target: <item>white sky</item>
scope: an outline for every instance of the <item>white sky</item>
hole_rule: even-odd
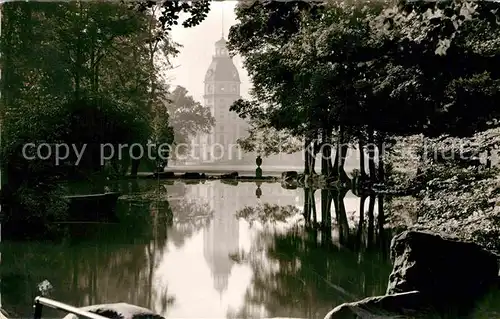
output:
[[[190,28],[183,28],[181,25],[172,27],[172,39],[183,46],[180,50],[180,54],[172,60],[173,65],[177,67],[167,73],[167,75],[170,79],[170,84],[184,86],[193,97],[198,101],[203,103],[202,99],[204,87],[203,82],[205,74],[210,64],[215,51],[215,42],[221,38],[223,29],[226,40],[229,33],[230,27],[236,23],[236,18],[234,12],[234,8],[238,1],[225,1],[221,2],[212,2],[210,12],[207,17],[200,25]],[[241,96],[248,97],[247,93],[251,85],[247,73],[243,68],[241,60],[237,55],[233,60],[239,71],[241,83]]]

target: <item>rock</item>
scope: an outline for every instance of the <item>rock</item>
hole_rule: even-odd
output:
[[[391,259],[393,263],[393,270],[389,278],[387,294],[392,294],[416,290],[437,302],[443,304],[449,302],[456,304],[458,300],[472,300],[484,293],[493,284],[497,282],[499,270],[497,255],[482,248],[474,243],[462,241],[454,237],[422,231],[415,231],[409,230],[394,237],[391,243]]]
[[[206,177],[205,173],[199,174],[201,173],[195,172],[185,172],[181,177],[181,178],[186,179],[206,179]]]
[[[117,319],[166,319],[159,315],[148,309],[133,305],[125,303],[115,303],[113,304],[105,304],[93,305],[85,307],[79,308],[79,309],[97,314],[108,318]],[[62,319],[79,319],[77,315],[69,314]]]
[[[9,315],[3,308],[0,308],[0,319],[8,319]]]
[[[239,184],[238,180],[232,179],[221,179],[221,183],[228,185],[237,186]]]
[[[297,189],[298,187],[298,183],[295,181],[282,181],[281,183],[281,187],[285,189],[291,189],[289,190]]]
[[[298,178],[298,172],[296,171],[287,171],[282,173],[282,180],[288,181],[291,180],[297,180]]]
[[[232,173],[226,174],[221,175],[221,179],[234,179],[238,178],[239,175],[238,172],[230,172]]]
[[[326,315],[324,319],[347,319],[370,318],[388,318],[399,318],[400,315],[405,318],[413,316],[417,314],[422,314],[432,312],[425,298],[417,291],[408,292],[367,298],[356,302],[349,303],[345,303],[335,308]]]
[[[117,216],[115,213],[118,199],[122,194],[118,192],[109,192],[107,193],[95,194],[73,195],[63,196],[64,199],[68,201],[67,213],[68,212],[67,220],[76,221],[93,221],[116,220]]]
[[[154,174],[150,176],[155,179],[157,178],[164,179],[164,178],[167,179],[175,178],[175,176],[174,172],[168,171],[166,172],[160,172],[154,173]]]

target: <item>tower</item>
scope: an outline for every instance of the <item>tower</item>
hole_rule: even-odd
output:
[[[211,133],[199,140],[199,145],[205,146],[202,152],[202,160],[212,162],[225,162],[229,161],[237,163],[238,159],[242,157],[242,153],[237,145],[237,139],[243,137],[248,126],[246,122],[239,118],[236,113],[228,111],[230,107],[236,100],[240,99],[240,87],[241,83],[238,71],[228,50],[226,41],[223,36],[220,40],[215,43],[215,54],[205,76],[204,83],[204,102],[205,106],[209,107],[212,115],[215,119],[215,125]]]

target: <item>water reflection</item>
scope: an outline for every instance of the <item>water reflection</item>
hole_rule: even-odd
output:
[[[223,211],[217,215],[203,231],[203,241],[204,245],[203,251],[205,259],[210,269],[214,283],[214,287],[219,294],[221,299],[223,294],[228,289],[228,280],[232,270],[233,262],[228,256],[239,251],[239,222],[230,211]]]
[[[261,187],[262,183],[263,182],[256,182],[257,189],[256,190],[255,194],[258,200],[262,195],[262,191],[260,187]]]
[[[53,287],[50,297],[78,306],[108,302],[128,302],[153,309],[168,318],[219,317],[282,317],[323,318],[327,311],[340,302],[383,292],[390,269],[385,253],[380,253],[384,240],[380,233],[383,201],[374,197],[360,199],[349,192],[336,192],[329,190],[284,189],[277,183],[239,183],[235,186],[215,181],[202,184],[167,183],[159,181],[126,181],[109,186],[126,194],[118,208],[121,224],[68,225],[66,240],[60,244],[2,241],[3,262],[1,266],[3,303],[7,310],[21,317],[32,315],[31,301],[38,294],[37,285],[47,279]]]
[[[383,242],[384,234],[376,234],[380,241],[373,243],[375,221],[373,216],[379,216],[379,222],[383,220],[383,200],[371,196],[367,211],[365,206],[366,196],[359,199],[358,223],[349,223],[349,216],[354,222],[356,213],[346,210],[346,191],[305,189],[303,212],[306,228],[296,226],[285,228],[271,227],[260,233],[249,252],[243,252],[239,257],[242,263],[250,265],[253,275],[251,284],[246,293],[244,306],[236,312],[227,313],[229,318],[282,317],[309,318],[323,318],[330,309],[344,302],[357,300],[368,296],[384,294],[391,267],[387,259],[387,243]],[[251,223],[260,218],[265,223],[280,221],[290,217],[277,208],[258,206],[253,208],[247,207],[240,211],[239,215]],[[364,220],[364,214],[368,215],[368,224]],[[320,196],[319,206],[316,199],[318,192]],[[380,224],[379,232],[386,232]],[[375,212],[375,202],[379,210]],[[319,214],[317,206],[322,207]],[[356,208],[347,206],[349,210]]]

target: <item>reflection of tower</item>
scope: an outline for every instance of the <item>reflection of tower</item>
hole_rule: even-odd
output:
[[[219,210],[215,211],[216,214],[208,227],[204,231],[204,257],[211,270],[214,281],[214,288],[218,291],[220,295],[227,289],[229,276],[233,265],[230,255],[238,252],[239,248],[239,224],[238,219],[234,216],[234,212],[227,210]]]

